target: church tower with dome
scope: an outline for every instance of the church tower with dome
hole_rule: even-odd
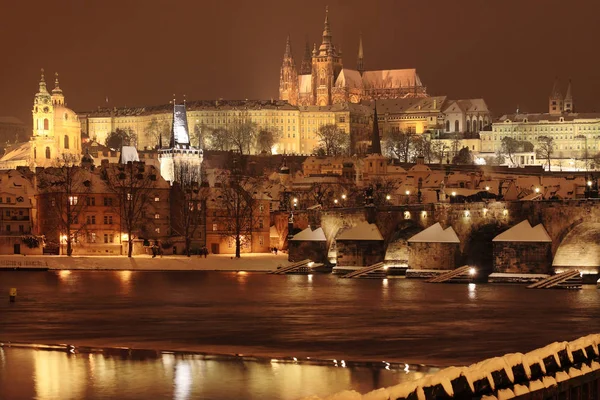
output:
[[[78,160],[81,155],[81,127],[79,119],[75,112],[66,107],[64,94],[59,85],[58,73],[55,78],[55,86],[50,95],[47,89],[43,68],[38,92],[35,96],[33,108],[33,135],[30,140],[31,155],[30,166],[34,168],[39,166],[46,167],[55,164],[69,155],[71,160]]]

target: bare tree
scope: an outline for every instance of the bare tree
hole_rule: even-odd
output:
[[[198,124],[194,126],[193,133],[191,137],[191,144],[196,147],[202,149],[206,149],[207,141],[210,135],[210,129],[204,124]]]
[[[222,173],[217,177],[219,185],[216,189],[217,198],[221,209],[221,214],[220,222],[223,227],[222,236],[235,242],[235,257],[240,259],[241,253],[241,248],[250,242],[256,223],[258,202],[254,194],[258,186],[257,182],[252,178],[242,175],[235,166],[230,173]]]
[[[415,133],[411,132],[405,132],[397,130],[391,130],[386,134],[384,147],[391,156],[397,158],[405,163],[409,162],[412,150],[413,150]]]
[[[275,130],[261,129],[258,133],[256,141],[256,145],[257,151],[261,153],[264,152],[270,154],[272,153],[272,149],[274,145],[278,142],[279,137],[279,133]]]
[[[428,164],[432,163],[434,156],[434,148],[431,139],[423,135],[419,135],[413,139],[413,145],[414,151],[416,156],[420,156],[424,157],[425,162]]]
[[[115,149],[119,149],[122,145],[137,146],[137,134],[131,128],[123,129],[117,128],[115,131],[110,133],[107,137],[105,141],[105,145],[110,148]]]
[[[172,228],[173,232],[185,238],[185,244],[184,253],[190,257],[190,253],[192,240],[198,228],[202,223],[202,215],[206,200],[208,188],[202,187],[201,182],[201,169],[187,163],[178,163],[175,165],[174,178],[175,181],[172,188],[171,204],[172,220]]]
[[[157,118],[153,117],[144,130],[144,135],[148,141],[154,145],[154,146],[158,146],[162,138],[162,143],[165,145],[169,143],[170,137],[170,124],[168,120],[164,120],[159,122]]]
[[[517,140],[510,137],[506,136],[502,139],[500,153],[508,157],[512,165],[516,164],[513,158],[515,153],[519,151],[519,144]]]
[[[537,157],[544,159],[547,163],[548,167],[548,171],[551,171],[551,157],[554,152],[555,147],[554,146],[553,138],[546,136],[540,136],[538,139]]]
[[[91,191],[91,179],[90,172],[79,166],[79,158],[72,154],[64,154],[55,161],[55,166],[44,169],[37,177],[38,187],[43,200],[41,206],[49,215],[48,221],[52,224],[46,229],[55,229],[59,242],[65,240],[67,248],[67,255],[71,257],[73,250],[72,243],[86,227],[83,213],[87,207],[87,196]],[[52,232],[43,232],[47,234]]]
[[[245,115],[241,115],[241,116],[234,118],[232,124],[229,125],[229,130],[230,140],[232,148],[238,151],[242,155],[250,153],[256,141],[258,130],[258,124],[252,121]]]
[[[133,243],[133,239],[137,237],[144,227],[146,209],[151,199],[150,192],[156,188],[157,177],[159,173],[154,166],[147,166],[142,162],[129,162],[125,165],[119,164],[115,164],[104,167],[103,176],[110,191],[116,194],[118,200],[115,210],[120,217],[121,227],[128,237],[128,257],[132,257]]]
[[[389,203],[389,196],[399,188],[399,184],[398,180],[393,179],[389,179],[384,177],[385,178],[376,178],[370,181],[373,188],[373,203],[377,206],[381,206]]]
[[[231,149],[232,145],[231,139],[231,135],[229,131],[223,128],[218,128],[214,129],[210,129],[207,136],[207,140],[206,147],[212,150],[217,150],[226,151]]]
[[[350,136],[344,132],[335,125],[333,124],[322,125],[317,131],[316,135],[319,141],[318,146],[316,151],[326,156],[339,156],[348,154],[350,142]]]

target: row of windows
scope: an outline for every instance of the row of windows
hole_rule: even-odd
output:
[[[20,233],[24,233],[25,231],[24,225],[19,225],[18,228],[18,232]],[[6,224],[8,225],[5,226],[5,232],[11,232],[11,225]]]

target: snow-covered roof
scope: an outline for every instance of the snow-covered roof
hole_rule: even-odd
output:
[[[366,222],[361,222],[357,225],[340,233],[336,238],[336,240],[356,240],[373,241],[377,241],[384,240],[379,230],[375,224],[370,224]]]
[[[31,146],[30,142],[24,142],[16,145],[6,150],[6,153],[1,157],[0,161],[8,161],[27,160],[30,158]]]
[[[450,226],[444,230],[440,224],[441,223],[436,223],[417,234],[408,239],[408,243],[460,243],[460,241],[452,227]]]
[[[314,230],[309,227],[298,233],[290,240],[295,241],[326,241],[326,238],[323,229],[320,227]]]
[[[553,242],[542,224],[539,224],[534,227],[531,226],[528,220],[524,220],[506,231],[500,234],[493,239],[493,242]]]
[[[362,89],[363,85],[362,78],[359,72],[355,70],[347,69],[342,69],[337,78],[335,84],[336,87],[340,87],[355,88]]]
[[[298,87],[299,93],[311,93],[312,91],[312,75],[310,74],[306,74],[304,75],[299,75],[298,78],[298,83],[299,83]]]
[[[422,86],[422,84],[416,72],[416,69],[396,69],[394,70],[366,71],[362,74],[363,86],[367,88],[373,88],[377,89]]]
[[[121,150],[121,162],[122,164],[126,164],[130,161],[132,162],[137,161],[135,162],[139,161],[139,157],[136,149],[135,146],[123,146]]]
[[[173,123],[172,130],[171,147],[176,147],[176,145],[189,145],[190,143],[188,129],[186,108],[185,104],[178,105],[175,103],[173,113]]]

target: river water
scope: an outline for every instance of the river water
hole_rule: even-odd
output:
[[[594,288],[577,291],[530,290],[518,285],[430,284],[420,281],[397,279],[380,280],[342,279],[332,275],[282,276],[253,273],[181,272],[101,272],[97,271],[17,272],[1,271],[0,276],[0,294],[6,293],[5,301],[0,301],[0,341],[112,347],[121,346],[137,348],[280,357],[382,361],[440,366],[466,364],[510,352],[531,350],[554,341],[570,340],[586,334],[600,332],[600,293]],[[0,398],[67,398],[57,382],[40,385],[40,381],[70,375],[68,391],[84,390],[84,398],[112,398],[110,390],[117,390],[120,398],[148,398],[137,390],[145,385],[159,398],[295,398],[314,393],[321,395],[352,387],[362,392],[413,377],[401,371],[325,366],[196,359],[121,359],[100,354],[77,354],[4,348],[0,362]],[[34,395],[19,397],[2,396],[8,382],[14,382],[16,370],[19,377]],[[10,287],[18,288],[17,302],[8,303],[8,293]],[[96,372],[100,370],[113,377],[101,384]],[[182,397],[177,397],[178,383],[186,382]],[[42,393],[59,393],[54,397]]]

